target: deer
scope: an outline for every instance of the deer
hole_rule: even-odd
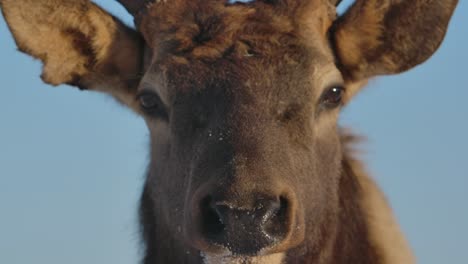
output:
[[[142,117],[150,130],[150,158],[139,209],[144,264],[174,263],[327,264],[331,263],[404,264],[415,263],[415,259],[385,197],[353,151],[356,136],[338,125],[339,112],[373,77],[403,73],[428,60],[441,45],[458,0],[356,0],[341,16],[336,13],[340,0],[264,0],[242,1],[212,0],[118,0],[135,19],[132,28],[89,0],[0,0],[0,8],[19,50],[43,62],[42,80],[51,85],[67,84],[85,90],[106,93]]]

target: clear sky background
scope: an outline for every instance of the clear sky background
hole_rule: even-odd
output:
[[[63,264],[103,263],[124,264],[136,263],[140,256],[136,212],[148,156],[148,131],[140,118],[121,107],[108,97],[63,86],[55,88],[43,84],[40,79],[40,63],[17,51],[4,21],[0,20],[0,264]],[[386,194],[419,260],[423,264],[468,263],[468,65],[468,1],[460,1],[443,46],[427,63],[405,74],[373,80],[344,112],[341,123],[368,138],[360,146],[362,157]],[[97,2],[130,24],[131,19],[120,6],[112,1],[101,0]]]

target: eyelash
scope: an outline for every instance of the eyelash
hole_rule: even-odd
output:
[[[339,85],[335,85],[325,90],[325,91],[321,96],[320,100],[320,104],[323,108],[328,109],[333,109],[338,107],[342,105],[343,101],[343,97],[345,92],[345,88],[343,86]]]
[[[168,113],[166,108],[158,95],[152,92],[148,92],[146,91],[141,93],[137,96],[137,100],[138,100],[141,108],[147,115],[158,118],[161,118],[165,120],[168,120]]]

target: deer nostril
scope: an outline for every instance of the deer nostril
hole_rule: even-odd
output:
[[[288,202],[286,198],[280,197],[278,201],[273,202],[269,203],[262,220],[262,229],[265,234],[272,237],[281,237],[286,235],[285,225],[287,225],[288,217]]]
[[[201,212],[201,234],[208,243],[219,245],[224,245],[232,251],[241,254],[253,254],[263,248],[277,244],[285,238],[290,230],[288,217],[290,208],[287,199],[282,197],[272,198],[260,198],[263,196],[258,195],[259,198],[254,202],[255,206],[243,206],[235,207],[229,202],[222,200],[215,200],[212,196],[208,196],[202,199],[200,206]]]
[[[220,212],[220,208],[213,206],[213,200],[211,196],[209,196],[202,200],[201,205],[201,214],[203,218],[202,221],[202,227],[203,233],[210,237],[216,236],[220,234],[224,231],[225,227],[224,221],[222,216],[222,212]]]
[[[194,247],[204,252],[217,254],[226,250],[235,255],[250,255],[265,254],[288,247],[292,247],[303,241],[304,237],[302,217],[298,219],[298,215],[295,196],[290,193],[272,195],[273,191],[267,192],[252,192],[241,194],[227,194],[217,190],[209,194],[204,191],[193,197],[191,205],[191,217],[186,218],[187,237]]]

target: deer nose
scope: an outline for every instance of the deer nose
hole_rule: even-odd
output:
[[[287,221],[289,212],[288,207],[288,201],[282,197],[268,198],[259,198],[254,200],[249,207],[243,206],[237,206],[225,200],[219,199],[215,199],[209,196],[204,199],[200,208],[201,212],[202,234],[209,243],[222,246],[226,248],[234,254],[241,255],[256,255],[259,251],[270,248],[281,242],[289,232],[290,228]],[[254,195],[254,197],[263,197],[260,195]]]

